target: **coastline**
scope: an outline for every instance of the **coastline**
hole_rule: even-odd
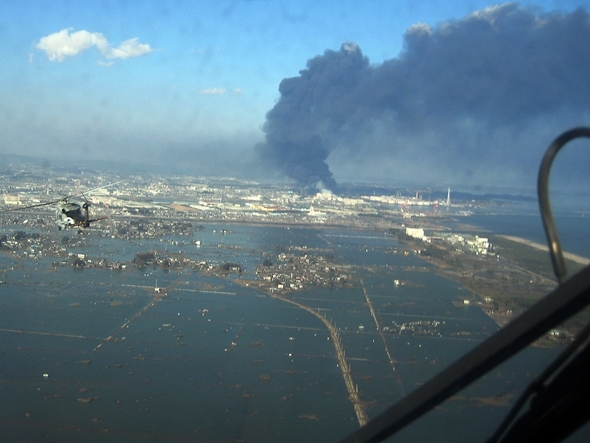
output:
[[[515,236],[503,235],[498,236],[511,241],[517,242],[542,251],[549,252],[549,246],[538,243],[519,237]],[[590,264],[590,258],[585,257],[575,254],[563,251],[563,257],[579,264],[586,266]]]
[[[426,261],[435,264],[438,274],[457,282],[475,296],[471,301],[501,328],[505,326],[522,313],[526,307],[518,303],[514,304],[515,300],[528,301],[532,303],[536,303],[553,290],[555,283],[549,275],[539,270],[528,267],[524,264],[511,261],[479,260],[473,256],[471,261],[462,256],[462,263],[461,271],[450,266],[448,260],[423,257]],[[531,346],[550,347],[567,343],[579,330],[579,325],[573,325],[565,326],[563,324],[559,326],[560,336],[547,335],[535,341]],[[550,252],[548,246],[521,237],[506,235],[496,235],[508,241],[517,243],[538,251],[538,254]],[[590,265],[590,258],[571,253],[563,252],[564,258],[583,267]],[[489,277],[482,273],[482,266],[486,263],[491,266],[486,269],[490,272]],[[486,303],[486,298],[490,298],[494,301]],[[456,306],[462,305],[458,301]]]
[[[455,306],[462,306],[466,299],[473,305],[478,307],[501,328],[522,313],[528,303],[534,303],[539,300],[553,289],[554,283],[550,276],[536,270],[532,270],[523,265],[505,258],[502,261],[482,256],[460,252],[441,242],[437,247],[444,252],[437,256],[419,256],[424,260],[435,265],[435,272],[444,277],[456,282],[468,291],[468,295],[463,295],[456,301]],[[539,255],[548,248],[522,238],[503,235],[497,235],[508,241],[521,244],[537,251]],[[421,245],[417,241],[405,240],[404,243],[408,244],[412,250],[420,249]],[[590,263],[590,259],[577,256],[576,263]]]

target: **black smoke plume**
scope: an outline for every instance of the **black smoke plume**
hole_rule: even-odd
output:
[[[264,129],[266,133],[266,143],[260,146],[263,155],[301,185],[308,187],[322,186],[333,191],[336,185],[326,161],[331,150],[323,142],[323,137],[326,132],[339,130],[340,124],[345,124],[350,117],[351,108],[355,107],[350,92],[355,90],[369,68],[369,62],[354,43],[343,44],[340,52],[326,51],[324,55],[316,57],[307,63],[308,69],[300,71],[300,76],[283,80],[279,87],[281,98],[272,110],[267,113]]]
[[[326,160],[343,171],[384,171],[389,167],[393,175],[420,176],[454,176],[454,182],[484,177],[494,168],[501,167],[506,171],[505,180],[534,174],[542,150],[562,130],[585,121],[590,114],[590,16],[584,8],[570,13],[543,13],[514,4],[503,4],[475,12],[460,20],[444,22],[434,27],[424,24],[411,25],[404,37],[404,48],[398,57],[373,66],[355,43],[344,43],[339,51],[330,50],[309,60],[297,77],[284,79],[279,86],[280,98],[274,108],[267,113],[264,129],[266,141],[258,146],[258,151],[278,169],[304,186],[320,186],[335,190],[336,184]]]

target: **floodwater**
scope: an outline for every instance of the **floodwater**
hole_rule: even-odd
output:
[[[228,261],[241,264],[245,272],[222,278],[191,271],[168,271],[148,268],[117,271],[53,265],[55,257],[20,261],[0,254],[0,425],[4,441],[169,442],[335,442],[359,428],[329,332],[320,319],[303,309],[234,281],[254,279],[254,270],[266,258],[276,259],[278,246],[307,246],[307,255],[332,255],[334,265],[348,264],[357,278],[355,287],[317,287],[290,293],[288,297],[326,317],[338,329],[355,386],[371,419],[498,330],[496,324],[474,305],[457,307],[451,302],[462,299],[468,293],[455,283],[435,275],[430,266],[412,254],[404,255],[394,239],[370,232],[269,227],[207,225],[191,237],[125,241],[86,234],[86,245],[70,249],[73,254],[85,254],[86,258],[131,261],[137,252],[182,253],[189,258],[219,264]],[[558,350],[530,348],[448,401],[396,436],[396,441],[483,442],[495,429],[518,395]],[[153,289],[157,287],[170,289],[164,297]]]

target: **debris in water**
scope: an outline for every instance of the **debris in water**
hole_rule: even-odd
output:
[[[306,419],[315,420],[319,420],[319,418],[314,414],[303,414],[298,416],[299,419]]]

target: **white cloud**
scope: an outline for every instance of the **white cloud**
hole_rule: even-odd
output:
[[[233,91],[233,95],[236,96],[242,96],[243,94],[243,93],[242,89],[238,88],[235,88]]]
[[[108,48],[108,50],[104,52],[101,49],[101,53],[107,58],[114,58],[125,59],[133,57],[138,57],[148,53],[152,52],[152,50],[148,44],[139,43],[138,38],[132,38],[124,42],[117,48]]]
[[[68,57],[72,57],[93,47],[97,48],[103,57],[111,59],[115,58],[124,59],[132,57],[138,57],[153,51],[149,45],[139,43],[137,38],[129,39],[124,42],[117,48],[113,48],[103,34],[95,32],[94,33],[84,30],[73,32],[71,28],[68,28],[41,38],[36,46],[39,49],[44,50],[50,61],[63,61]]]
[[[204,95],[220,95],[225,94],[226,90],[226,88],[220,88],[214,87],[216,88],[206,89],[201,91],[201,94]]]

